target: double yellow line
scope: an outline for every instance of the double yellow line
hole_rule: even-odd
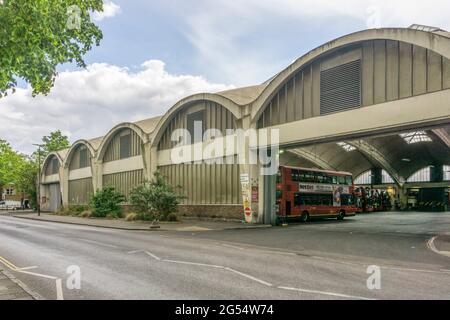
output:
[[[10,269],[14,271],[20,269],[11,262],[4,258],[0,256],[0,262]]]

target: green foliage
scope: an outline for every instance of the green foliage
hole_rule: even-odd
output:
[[[49,153],[59,151],[70,147],[70,143],[68,137],[62,134],[61,130],[57,130],[52,132],[48,135],[42,137],[42,141],[41,148],[34,152],[32,156],[37,161],[38,157],[40,157],[41,166],[43,165],[43,161]]]
[[[110,215],[114,217],[121,217],[122,211],[120,204],[126,201],[126,197],[116,191],[114,187],[110,186],[106,186],[101,190],[97,190],[96,194],[92,198],[91,202],[92,212],[92,216],[97,217],[106,217]]]
[[[164,177],[158,172],[156,172],[151,182],[147,181],[131,190],[130,201],[136,208],[141,215],[142,220],[166,220],[170,214],[177,212],[177,208],[180,199],[185,197],[178,195],[173,187],[167,183]]]
[[[56,65],[75,62],[79,67],[85,67],[83,56],[91,50],[94,44],[98,46],[103,36],[101,30],[91,21],[89,11],[103,11],[103,0],[3,0],[0,9],[0,98],[7,94],[8,89],[13,91],[17,85],[17,79],[23,79],[32,86],[34,96],[38,94],[48,94],[54,83],[56,73]],[[79,17],[80,27],[73,27],[73,19],[75,11],[79,11]],[[80,8],[71,11],[73,4]]]
[[[19,173],[21,167],[25,165],[25,161],[24,156],[20,155],[20,154],[13,150],[9,143],[4,140],[0,140],[0,186],[12,183],[16,183]]]
[[[46,155],[51,152],[55,152],[60,150],[65,149],[70,147],[70,143],[68,137],[62,134],[63,133],[59,130],[52,132],[48,136],[44,136],[42,139],[43,144],[42,149],[45,154]]]

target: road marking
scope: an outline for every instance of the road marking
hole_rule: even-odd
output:
[[[257,278],[239,271],[235,270],[231,268],[225,267],[224,269],[229,271],[235,273],[252,280],[260,283],[267,286],[272,286],[272,284]]]
[[[215,265],[199,263],[194,262],[182,261],[176,260],[164,259],[163,262],[175,263],[180,264],[185,264],[190,265],[201,266],[215,268],[225,269],[225,267],[219,265]]]
[[[62,280],[60,279],[56,279],[56,286],[57,300],[64,300],[63,293],[62,284]]]
[[[151,257],[159,261],[162,259],[148,251],[145,251],[145,255],[146,254]]]
[[[143,250],[135,250],[127,252],[127,254],[135,254],[141,252],[143,252]]]
[[[450,257],[450,252],[448,251],[441,251],[436,248],[434,244],[434,242],[437,237],[438,236],[435,236],[433,237],[427,241],[427,247],[432,251],[438,254],[448,257]]]
[[[312,290],[297,288],[279,286],[278,288],[280,289],[299,292],[316,294],[332,296],[337,297],[348,298],[352,299],[365,300],[377,300],[373,298],[371,298],[363,297],[337,293],[325,291]]]
[[[18,270],[22,270],[20,271],[25,270],[29,270],[39,268],[36,266],[32,266],[28,267],[25,267],[17,269]]]
[[[0,256],[0,262],[1,262],[10,269],[15,270],[20,269],[16,266],[11,262],[4,258]]]
[[[16,266],[11,262],[5,258],[4,258],[0,256],[0,262],[4,264],[6,266],[13,271],[20,273],[27,274],[29,275],[47,279],[54,280],[56,281],[56,288],[57,300],[64,300],[63,295],[62,284],[62,280],[56,277],[51,276],[38,273],[37,273],[26,271],[27,270],[38,268],[37,266],[32,266],[28,267],[20,268]]]

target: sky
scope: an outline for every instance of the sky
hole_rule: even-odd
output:
[[[90,15],[102,30],[104,37],[99,47],[95,47],[85,58],[88,67],[84,70],[68,64],[58,67],[58,76],[54,87],[48,96],[32,97],[30,88],[22,81],[16,93],[0,100],[0,139],[5,139],[17,150],[24,153],[34,152],[33,143],[39,143],[42,136],[59,129],[69,137],[71,142],[105,135],[109,129],[121,122],[135,121],[163,114],[181,98],[198,92],[216,92],[243,86],[259,84],[267,80],[304,54],[326,42],[347,34],[369,28],[388,27],[407,27],[414,23],[436,26],[450,31],[450,0],[409,1],[401,0],[217,0],[104,0],[104,11]]]

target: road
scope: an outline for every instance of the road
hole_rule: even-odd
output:
[[[147,232],[116,230],[25,220],[0,215],[0,262],[21,281],[45,299],[304,299],[450,299],[450,259],[429,250],[426,242],[436,234],[450,231],[450,213],[425,214],[415,213],[386,213],[384,214],[360,215],[342,222],[326,221],[303,224],[291,224],[287,227],[197,232]],[[380,289],[367,289],[367,267],[373,265],[380,268]],[[67,267],[79,266],[81,273],[81,290],[67,286]]]

